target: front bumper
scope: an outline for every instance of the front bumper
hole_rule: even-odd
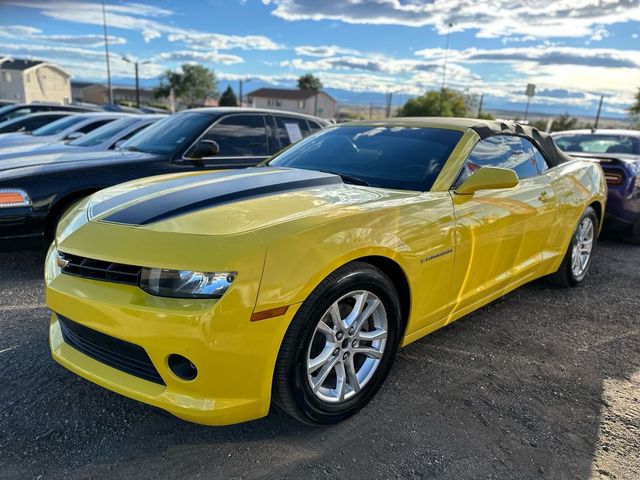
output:
[[[22,208],[7,208],[0,209],[0,251],[19,250],[34,249],[41,248],[44,244],[44,219],[39,216],[33,214],[31,207],[26,207]]]
[[[245,301],[248,292],[233,285],[221,300],[191,300],[154,297],[131,285],[123,285],[75,277],[61,273],[55,263],[52,250],[47,258],[46,275],[47,304],[53,311],[50,327],[50,346],[54,360],[75,373],[97,384],[126,396],[163,409],[185,420],[208,425],[226,425],[263,417],[269,412],[273,371],[282,338],[298,306],[291,306],[283,316],[257,322],[249,320],[254,307]],[[105,335],[132,343],[144,349],[165,384],[155,383],[110,366],[83,353],[64,341],[60,324],[59,315]],[[169,369],[167,358],[171,353],[186,356],[198,369],[198,376],[192,381],[182,380]]]

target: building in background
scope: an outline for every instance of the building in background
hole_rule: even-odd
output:
[[[101,83],[91,82],[74,81],[71,83],[72,97],[74,102],[84,102],[102,105],[108,103],[109,96],[107,86]],[[118,104],[127,103],[132,105],[136,103],[136,91],[135,87],[123,86],[112,86],[114,103]],[[149,104],[158,103],[158,100],[154,97],[154,93],[152,89],[140,88],[140,104]]]
[[[65,71],[53,63],[41,61],[22,59],[14,59],[10,57],[1,57],[0,62],[0,99],[8,100],[21,103],[42,102],[48,102],[66,104],[71,102],[71,94],[70,75]]]
[[[269,108],[313,115],[329,119],[333,119],[337,111],[337,101],[323,91],[316,92],[311,90],[287,89],[261,88],[252,92],[247,95],[249,106],[256,108]]]

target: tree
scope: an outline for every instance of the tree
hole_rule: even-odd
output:
[[[160,85],[154,91],[156,97],[168,97],[172,88],[175,97],[182,100],[190,107],[195,105],[198,100],[204,100],[208,97],[218,97],[216,76],[214,72],[200,65],[183,64],[180,71],[174,71],[168,70],[163,73],[160,79]]]
[[[238,102],[236,97],[231,87],[232,86],[228,86],[221,96],[219,102],[219,106],[238,106]]]
[[[430,91],[419,97],[408,100],[403,107],[400,108],[398,112],[399,116],[406,116],[410,117],[417,116],[463,117],[467,115],[467,104],[464,95],[454,90],[446,89],[439,91]]]
[[[629,108],[629,112],[633,115],[640,115],[640,88],[639,88],[635,96],[634,104]]]
[[[570,130],[575,129],[578,125],[578,118],[572,117],[567,113],[565,113],[554,119],[551,129],[553,131],[559,131]]]
[[[298,78],[297,86],[301,90],[307,90],[320,91],[323,87],[322,83],[319,78],[316,77],[312,74],[308,73]]]

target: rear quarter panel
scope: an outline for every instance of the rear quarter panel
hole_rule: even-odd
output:
[[[555,194],[557,202],[557,213],[555,223],[548,244],[548,250],[545,254],[545,260],[548,273],[553,273],[559,268],[580,217],[588,206],[593,205],[599,216],[599,228],[602,228],[602,220],[607,198],[607,187],[603,171],[598,162],[587,160],[575,160],[557,166],[549,170],[545,174],[549,180]]]

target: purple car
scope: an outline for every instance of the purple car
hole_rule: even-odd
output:
[[[604,129],[602,130],[575,130],[559,132],[552,135],[559,148],[566,152],[571,156],[593,158],[601,162],[609,189],[604,226],[610,232],[621,234],[629,238],[635,243],[640,244],[640,131]]]

